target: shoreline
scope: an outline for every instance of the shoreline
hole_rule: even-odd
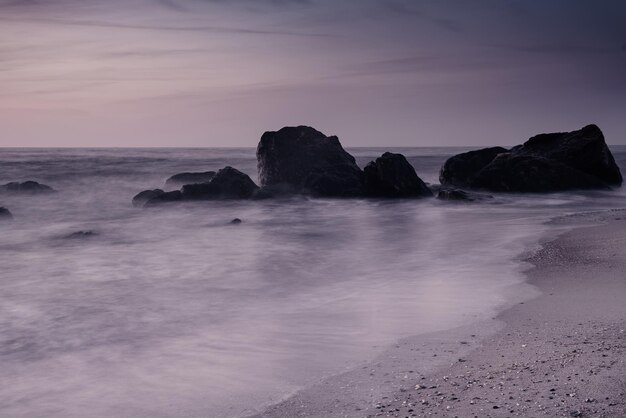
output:
[[[523,271],[527,281],[511,288],[511,300],[493,317],[451,330],[405,338],[397,342],[374,360],[341,374],[330,377],[298,392],[250,417],[353,417],[488,416],[626,416],[626,404],[622,399],[626,389],[626,365],[622,356],[626,351],[626,311],[623,300],[626,295],[626,281],[620,272],[626,272],[626,247],[618,244],[626,242],[626,212],[614,209],[599,212],[577,213],[552,219],[549,224],[565,226],[565,230],[551,230],[539,240],[540,250],[525,252],[519,262],[531,264]],[[534,296],[528,293],[528,288],[536,289]]]

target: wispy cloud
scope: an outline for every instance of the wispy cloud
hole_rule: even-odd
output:
[[[504,49],[510,51],[545,54],[600,54],[616,52],[618,48],[612,47],[604,47],[570,43],[538,43],[534,44],[529,44],[525,45],[521,44],[492,44],[488,46],[500,49]]]
[[[455,75],[485,71],[496,71],[530,65],[515,60],[482,56],[438,55],[411,56],[385,60],[369,61],[343,67],[344,73],[337,77],[348,77],[382,75],[418,74]]]
[[[397,14],[405,16],[411,16],[431,23],[436,26],[455,33],[462,33],[465,29],[460,21],[448,17],[444,17],[428,11],[417,2],[411,1],[411,2],[395,0],[381,0],[380,4],[388,11]]]
[[[181,25],[179,26],[113,22],[109,21],[85,20],[57,18],[37,17],[0,17],[0,21],[15,23],[33,23],[57,25],[106,28],[136,30],[161,31],[186,32],[197,32],[220,33],[239,34],[262,35],[278,35],[304,37],[329,37],[332,35],[320,33],[307,33],[294,31],[274,29],[257,29],[204,25],[199,26],[195,25]]]

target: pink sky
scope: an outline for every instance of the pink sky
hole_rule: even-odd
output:
[[[0,0],[0,146],[255,146],[262,132],[287,125],[308,124],[328,134],[337,134],[346,146],[408,146],[515,144],[538,132],[576,129],[596,122],[605,132],[608,142],[626,144],[626,6],[625,2],[555,1],[538,2],[485,0],[471,3],[462,1],[354,0],[185,0],[77,1]]]

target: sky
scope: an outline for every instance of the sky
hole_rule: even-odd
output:
[[[589,123],[598,123],[610,144],[626,144],[626,0],[89,0],[0,0],[0,146],[69,147],[173,147],[256,146],[262,132],[295,125],[309,125],[329,135],[337,135],[345,146],[433,146],[514,145],[539,132],[575,130]]]

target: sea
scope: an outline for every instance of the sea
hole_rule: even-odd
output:
[[[10,209],[15,221],[0,223],[0,417],[225,417],[243,417],[323,379],[366,363],[401,338],[451,329],[492,317],[505,307],[512,290],[524,280],[523,254],[533,251],[553,226],[546,221],[562,215],[626,207],[626,193],[622,190],[524,195],[495,193],[493,199],[463,204],[434,199],[392,200],[295,198],[257,201],[221,201],[172,204],[145,209],[132,206],[131,198],[143,189],[164,188],[165,179],[179,172],[217,170],[229,164],[257,179],[255,148],[143,149],[0,149],[0,182],[35,180],[53,187],[58,193],[38,195],[0,194],[0,205]],[[424,181],[437,185],[439,169],[448,157],[469,148],[348,148],[361,167],[386,151],[404,153]],[[626,146],[613,146],[612,150],[622,170],[626,165]],[[229,223],[239,217],[242,224]]]

